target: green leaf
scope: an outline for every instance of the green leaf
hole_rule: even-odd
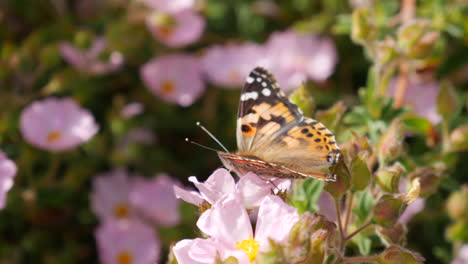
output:
[[[360,192],[356,193],[356,195],[357,207],[353,208],[352,210],[355,215],[356,215],[357,219],[356,224],[358,225],[362,224],[366,221],[369,216],[374,204],[375,204],[375,201],[369,190],[367,190]]]
[[[408,113],[400,117],[405,130],[415,134],[426,135],[427,135],[431,132],[432,128],[432,123],[428,120],[427,119],[420,116]]]
[[[361,255],[366,256],[370,254],[371,249],[372,241],[370,238],[366,237],[361,234],[357,234],[353,239],[356,243],[358,247],[359,251]]]
[[[296,181],[295,185],[291,200],[293,205],[298,208],[300,214],[306,211],[315,212],[318,210],[317,202],[323,189],[324,183],[325,182],[313,179],[309,179],[302,181]]]

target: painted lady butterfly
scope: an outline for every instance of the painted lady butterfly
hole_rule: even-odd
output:
[[[339,148],[335,141],[335,136],[321,123],[311,118],[304,117],[302,111],[284,95],[273,76],[265,69],[257,67],[248,76],[241,95],[237,123],[237,139],[238,151],[234,153],[219,151],[217,153],[225,167],[241,175],[251,171],[262,177],[273,178],[316,178],[322,180],[335,181],[335,175],[327,172],[329,167],[336,164],[339,160],[341,155]]]

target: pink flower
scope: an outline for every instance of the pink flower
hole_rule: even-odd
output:
[[[146,22],[147,26],[154,37],[168,46],[173,47],[182,47],[193,43],[200,39],[205,27],[205,22],[204,18],[193,11],[189,9],[187,9],[171,14],[156,12],[146,18]]]
[[[282,32],[277,32],[272,34],[266,44],[266,56],[269,61],[267,66],[276,77],[281,87],[285,90],[290,90],[297,87],[308,78],[317,81],[322,81],[328,78],[333,72],[337,58],[335,47],[331,39],[325,38],[320,38],[311,34],[300,34],[292,30]]]
[[[142,0],[146,5],[159,11],[164,12],[172,13],[180,11],[185,9],[189,9],[193,8],[195,4],[195,0]]]
[[[218,246],[215,240],[211,238],[205,239],[195,238],[197,239],[185,239],[178,242],[173,248],[173,252],[179,264],[184,264],[188,263],[193,264],[213,264],[216,257],[217,251]]]
[[[269,238],[279,243],[283,242],[288,235],[293,225],[297,222],[299,217],[296,208],[290,206],[283,202],[279,197],[272,195],[267,196],[261,203],[259,210],[254,232],[247,212],[242,203],[235,194],[229,194],[218,201],[209,209],[202,214],[197,223],[201,231],[210,236],[215,243],[208,241],[191,241],[184,240],[175,245],[174,252],[179,264],[191,263],[192,258],[199,263],[212,263],[214,259],[209,262],[215,250],[218,252],[223,261],[230,256],[236,257],[241,264],[253,263],[258,253],[268,251],[269,247]],[[200,248],[206,249],[199,252]],[[201,259],[205,260],[204,262],[198,261]]]
[[[0,152],[0,209],[4,209],[6,202],[6,196],[8,191],[12,188],[13,184],[13,179],[16,174],[17,170],[16,164],[14,162],[7,158],[5,154],[1,151]]]
[[[141,76],[144,82],[151,92],[158,96],[165,101],[171,103],[176,103],[185,107],[189,106],[195,102],[201,95],[205,89],[204,83],[202,79],[201,67],[197,58],[190,55],[169,55],[156,58],[141,67]]]
[[[415,215],[423,210],[425,206],[425,199],[423,198],[416,198],[415,200],[408,205],[404,211],[400,216],[398,220],[398,222],[404,225],[408,223],[414,215]]]
[[[131,102],[133,103],[129,103],[122,108],[120,113],[123,118],[126,119],[130,119],[142,113],[144,109],[144,105],[142,103],[136,102]]]
[[[68,98],[62,99],[52,97],[42,100],[34,102],[28,106],[22,111],[20,119],[20,127],[22,135],[29,143],[39,148],[51,151],[62,151],[74,148],[92,138],[98,132],[98,127],[92,115],[89,111],[82,108],[72,99]]]
[[[135,182],[135,184],[130,195],[130,199],[135,208],[141,211],[146,216],[158,224],[165,226],[172,226],[176,225],[180,222],[179,205],[179,200],[174,196],[173,186],[179,183],[165,174],[161,174],[151,180],[141,179]]]
[[[259,45],[251,43],[244,43],[246,44],[237,45],[233,44],[222,46],[213,46],[207,49],[202,59],[204,71],[210,81],[217,85],[233,88],[237,88],[243,86],[246,78],[251,70],[257,66],[261,66],[264,55],[264,48]]]
[[[97,245],[102,263],[107,264],[152,264],[157,263],[160,256],[161,247],[160,242],[155,233],[154,229],[140,222],[134,221],[110,221],[106,222],[96,230],[96,235]]]
[[[123,169],[115,169],[109,172],[96,175],[93,181],[93,190],[91,194],[91,206],[95,214],[103,221],[116,219],[133,218],[135,215],[134,209],[131,205],[130,200],[130,193],[134,183],[134,179],[131,179],[129,173]]]
[[[80,72],[98,75],[114,72],[120,69],[123,64],[124,60],[123,56],[120,52],[114,51],[110,54],[108,61],[102,61],[100,57],[106,48],[107,44],[104,38],[98,37],[100,38],[95,38],[90,48],[86,50],[82,50],[73,46],[73,45],[67,42],[62,42],[59,47],[60,47],[60,51],[64,59],[73,66],[76,70]]]
[[[467,264],[468,262],[468,244],[464,244],[459,250],[458,256],[453,260],[452,264]]]
[[[176,197],[198,206],[205,200],[212,205],[227,194],[235,193],[238,194],[246,208],[253,208],[258,207],[265,197],[271,194],[272,189],[273,190],[277,191],[275,186],[268,181],[263,180],[255,174],[251,172],[241,177],[237,184],[231,174],[226,169],[222,168],[217,170],[203,183],[199,182],[194,176],[189,177],[189,181],[194,183],[200,192],[199,193],[182,189],[177,186],[174,186],[174,190]],[[290,184],[290,180],[274,180],[275,185],[282,189],[287,189]]]
[[[126,147],[127,148],[129,144],[138,143],[146,145],[151,145],[155,143],[156,139],[154,134],[153,131],[147,128],[143,127],[134,127],[136,128],[131,128],[127,133],[122,139],[119,145],[119,148],[124,152]]]
[[[429,120],[434,124],[438,124],[441,120],[441,116],[437,112],[437,99],[439,91],[439,86],[437,82],[433,80],[428,81],[423,80],[419,80],[414,76],[409,78],[408,84],[404,101],[406,105],[412,108],[415,113]],[[396,78],[391,80],[387,94],[392,96],[395,92],[396,86]]]

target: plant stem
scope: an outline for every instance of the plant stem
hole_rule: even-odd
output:
[[[342,261],[342,263],[354,263],[371,262],[376,262],[378,260],[378,256],[369,256],[365,257],[352,257],[344,258]]]
[[[334,201],[336,213],[337,223],[338,221],[338,226],[340,234],[340,251],[342,252],[344,248],[345,240],[345,235],[344,235],[342,223],[341,218],[341,212],[339,200],[338,198],[335,198]]]
[[[344,227],[344,234],[347,234],[348,227],[350,218],[353,201],[354,196],[354,192],[350,192],[347,198],[348,199],[348,203],[346,209],[346,213]]]
[[[60,166],[60,155],[58,154],[51,154],[51,161],[48,172],[44,180],[44,184],[47,185],[53,185],[53,183],[56,177],[57,172]]]
[[[363,231],[363,230],[371,225],[371,222],[370,221],[366,223],[349,235],[345,237],[345,241],[349,240],[350,239],[356,235],[360,232]]]

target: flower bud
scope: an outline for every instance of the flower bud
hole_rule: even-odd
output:
[[[392,165],[393,166],[386,167],[377,171],[375,175],[375,179],[380,188],[386,192],[393,193],[398,193],[399,182],[401,176],[405,171],[404,167],[398,162],[397,162]]]
[[[330,246],[334,243],[336,227],[334,223],[328,221],[324,216],[307,212],[301,215],[299,221],[292,228],[285,246],[285,250],[284,250],[286,258],[291,263],[301,262],[306,263],[312,263],[312,256],[317,257],[324,248]]]
[[[349,190],[351,183],[350,173],[344,161],[344,159],[340,159],[338,163],[330,169],[331,173],[335,173],[336,175],[336,181],[326,181],[324,189],[328,192],[336,199],[340,198],[342,196]]]
[[[380,226],[377,226],[376,231],[383,243],[387,245],[395,244],[402,245],[406,242],[406,238],[407,230],[406,226],[400,223],[396,223],[393,227],[389,228],[385,228]]]
[[[386,37],[385,40],[377,42],[376,47],[377,52],[376,57],[376,61],[381,64],[385,64],[396,58],[398,54],[395,48],[396,44],[395,40],[390,37]]]
[[[203,201],[199,206],[199,211],[200,215],[204,213],[207,210],[211,208],[211,204],[205,200],[203,200]]]
[[[305,263],[316,264],[322,264],[324,260],[325,255],[325,251],[327,244],[327,240],[329,236],[328,230],[324,229],[319,229],[312,234],[310,238],[310,244],[309,255],[308,253],[306,260],[305,258]]]
[[[410,58],[421,59],[426,57],[430,55],[434,48],[436,42],[439,38],[439,33],[434,31],[430,31],[429,26],[429,22],[424,20],[418,20],[402,25],[398,31],[397,35],[398,37],[398,43],[400,50]]]
[[[401,263],[410,264],[416,264],[420,263],[422,264],[424,260],[421,256],[413,252],[407,250],[401,247],[396,245],[393,245],[387,248],[386,248],[384,252],[383,251],[377,260],[377,263],[382,264],[403,264]]]
[[[459,220],[449,226],[446,231],[446,236],[448,240],[453,241],[459,240],[460,241],[467,241],[468,239],[468,220]]]
[[[450,83],[446,81],[447,82],[442,82],[441,85],[439,93],[437,99],[437,111],[441,116],[442,114],[443,118],[448,119],[455,113],[458,108],[458,102],[456,93],[454,88]]]
[[[358,191],[362,190],[366,188],[370,182],[370,180],[371,174],[368,168],[367,163],[368,156],[367,152],[362,152],[358,154],[358,156],[353,159],[351,163],[351,189],[354,191]]]
[[[271,239],[269,239],[270,246],[270,250],[267,252],[261,252],[257,255],[256,259],[256,263],[274,264],[278,264],[287,263],[286,259],[285,258],[282,246]]]
[[[397,119],[395,119],[387,130],[382,136],[380,140],[377,145],[378,153],[379,160],[381,164],[385,164],[387,162],[395,159],[399,157],[402,151],[404,135],[403,127],[401,121]]]
[[[404,198],[404,201],[406,205],[408,205],[414,201],[414,200],[420,196],[421,188],[420,179],[418,178],[414,178],[411,182],[410,188],[409,189]]]
[[[367,137],[365,135],[363,136],[359,136],[351,130],[352,136],[352,138],[346,142],[340,145],[341,151],[343,153],[343,157],[346,158],[346,163],[350,165],[353,159],[360,153],[367,153],[369,157],[372,153],[372,148]]]
[[[415,169],[413,172],[409,174],[408,179],[411,181],[419,177],[420,189],[420,197],[427,197],[435,192],[438,188],[441,178],[442,180],[444,167],[443,165],[435,165],[437,166],[424,167]]]
[[[380,199],[375,206],[374,211],[373,219],[375,223],[386,228],[389,228],[396,224],[397,221],[406,206],[402,199],[392,197],[391,195],[383,195]]]
[[[316,118],[322,122],[326,127],[332,131],[336,131],[341,121],[343,116],[346,111],[346,107],[342,101],[336,102],[333,106],[326,110],[322,111],[317,111],[316,116]]]
[[[370,10],[366,8],[362,8],[354,11],[352,15],[352,21],[351,36],[353,41],[357,43],[364,43],[371,40],[375,38],[375,27],[371,21],[371,17]]]
[[[452,132],[450,136],[450,146],[452,151],[463,151],[468,150],[468,125],[464,125],[460,126],[453,131]]]
[[[311,116],[315,108],[315,104],[313,98],[309,92],[306,88],[304,83],[302,83],[299,87],[294,90],[292,94],[290,94],[289,99],[293,102],[303,111],[306,116]]]
[[[448,199],[446,205],[447,210],[450,217],[454,219],[468,219],[468,185],[463,185],[461,189],[461,190],[458,191],[451,194]]]

